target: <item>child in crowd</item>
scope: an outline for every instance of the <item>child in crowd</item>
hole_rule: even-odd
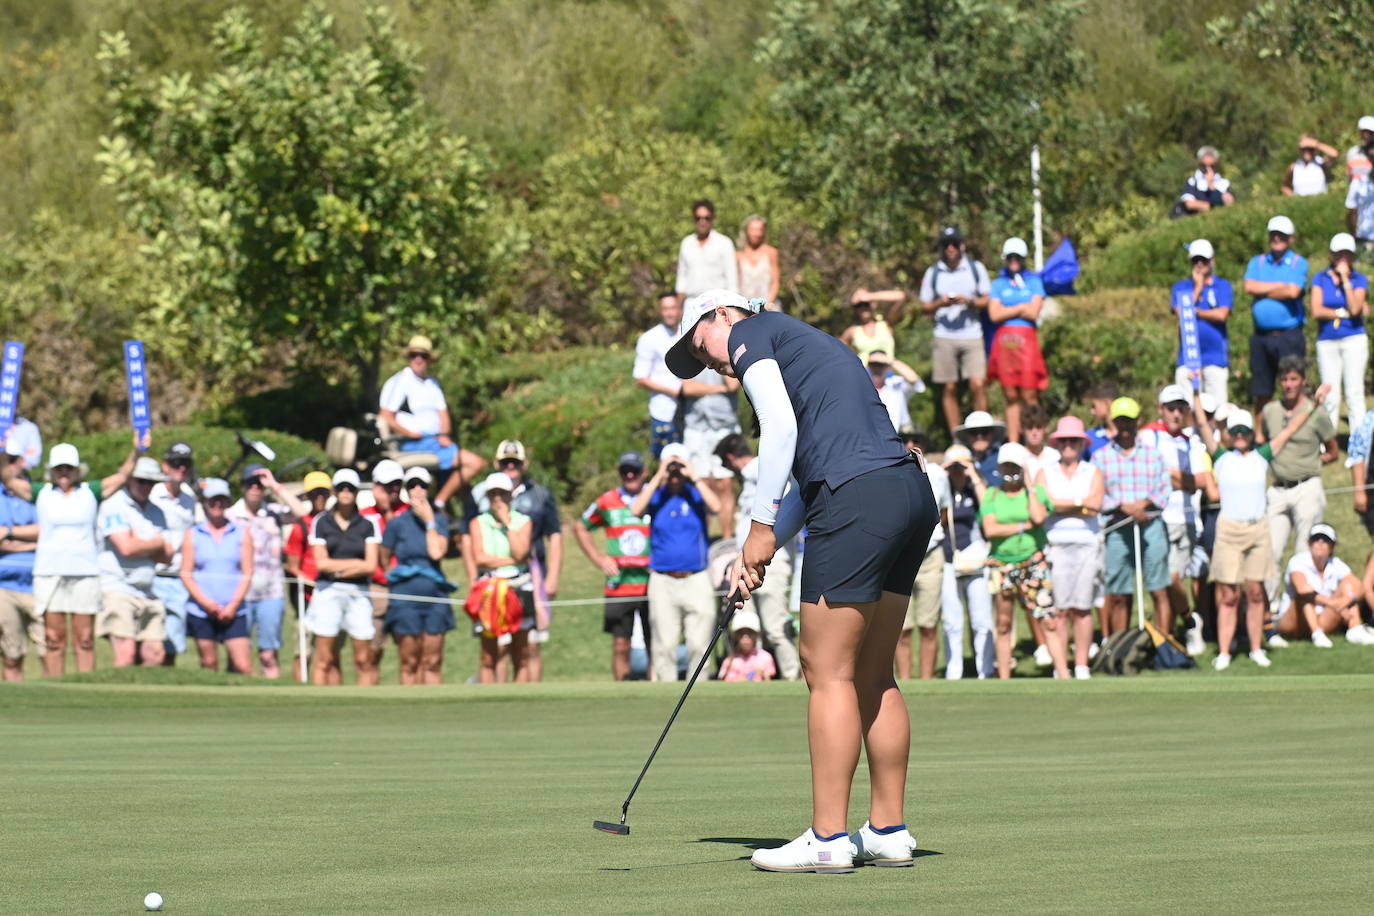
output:
[[[737,612],[731,622],[731,632],[734,648],[721,667],[719,679],[727,681],[759,681],[777,678],[777,669],[772,655],[760,646],[759,637],[761,625],[757,614],[750,609]]]

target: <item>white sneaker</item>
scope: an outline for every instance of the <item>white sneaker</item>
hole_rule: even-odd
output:
[[[756,850],[751,858],[751,864],[758,869],[771,872],[851,873],[854,869],[854,847],[848,834],[843,834],[830,841],[821,841],[809,827],[806,832],[795,840],[777,848]]]
[[[1194,612],[1189,615],[1190,624],[1185,637],[1185,650],[1190,657],[1195,657],[1202,654],[1206,651],[1206,644],[1203,638],[1203,627],[1202,620],[1199,614]]]
[[[1091,675],[1089,666],[1083,665],[1075,665],[1073,675],[1075,679],[1091,679]]]
[[[1320,629],[1312,633],[1312,642],[1314,646],[1321,648],[1332,648],[1333,644],[1328,635]]]
[[[1224,671],[1231,665],[1232,657],[1228,654],[1219,654],[1212,661],[1213,668],[1217,671]]]
[[[1289,643],[1285,638],[1274,632],[1267,640],[1267,645],[1271,648],[1285,648],[1289,647]]]
[[[1272,664],[1264,649],[1257,649],[1249,652],[1249,658],[1258,666],[1262,668],[1268,668]]]
[[[1090,660],[1095,659],[1099,653],[1099,647],[1097,643],[1090,640],[1088,652],[1088,656]]]
[[[1053,662],[1047,646],[1040,644],[1036,649],[1033,655],[1033,660],[1038,667],[1047,667],[1052,666]]]
[[[887,834],[879,834],[872,829],[869,823],[865,822],[861,830],[850,835],[854,866],[871,865],[882,867],[905,867],[913,865],[916,841],[913,835],[906,829]]]
[[[1349,643],[1357,645],[1370,645],[1374,644],[1374,629],[1367,625],[1360,625],[1349,628],[1346,633],[1346,638]]]

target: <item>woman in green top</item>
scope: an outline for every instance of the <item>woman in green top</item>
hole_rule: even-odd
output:
[[[528,681],[528,635],[535,622],[532,593],[519,589],[530,577],[527,563],[530,552],[532,528],[531,518],[512,509],[512,483],[504,472],[494,472],[486,480],[486,496],[491,508],[470,521],[469,527],[475,563],[480,577],[506,579],[510,589],[520,597],[524,610],[520,631],[497,639],[478,632],[481,644],[479,672],[479,683],[497,682],[497,664],[508,654],[515,671],[514,681]]]
[[[1006,443],[998,450],[998,473],[1003,477],[999,488],[988,491],[980,511],[982,529],[990,544],[988,564],[988,589],[994,597],[996,662],[999,678],[1010,678],[1012,649],[1012,626],[1017,601],[1037,618],[1054,613],[1046,551],[1047,540],[1043,525],[1053,508],[1043,486],[1028,488],[1026,479],[1029,456],[1024,447],[1016,443]]]

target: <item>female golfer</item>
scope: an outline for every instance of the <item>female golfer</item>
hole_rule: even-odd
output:
[[[782,313],[759,312],[738,294],[716,289],[684,303],[683,335],[667,354],[666,365],[680,378],[694,378],[704,365],[740,379],[760,422],[759,474],[750,530],[731,576],[743,598],[760,585],[778,544],[788,543],[804,522],[808,527],[807,554],[801,580],[801,660],[810,692],[808,719],[813,799],[812,824],[799,838],[779,848],[756,850],[751,862],[759,869],[788,872],[847,872],[862,864],[911,865],[916,842],[904,825],[904,791],[910,740],[908,716],[893,673],[894,657],[913,583],[938,517],[927,475],[898,439],[866,370],[842,342]],[[866,746],[872,790],[868,821],[853,835],[846,833],[849,797],[861,743]],[[783,500],[790,474],[798,482]]]

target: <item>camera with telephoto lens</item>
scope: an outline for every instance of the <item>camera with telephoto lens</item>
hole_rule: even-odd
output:
[[[680,477],[684,476],[684,465],[679,462],[671,462],[668,466],[668,473],[670,477]]]

